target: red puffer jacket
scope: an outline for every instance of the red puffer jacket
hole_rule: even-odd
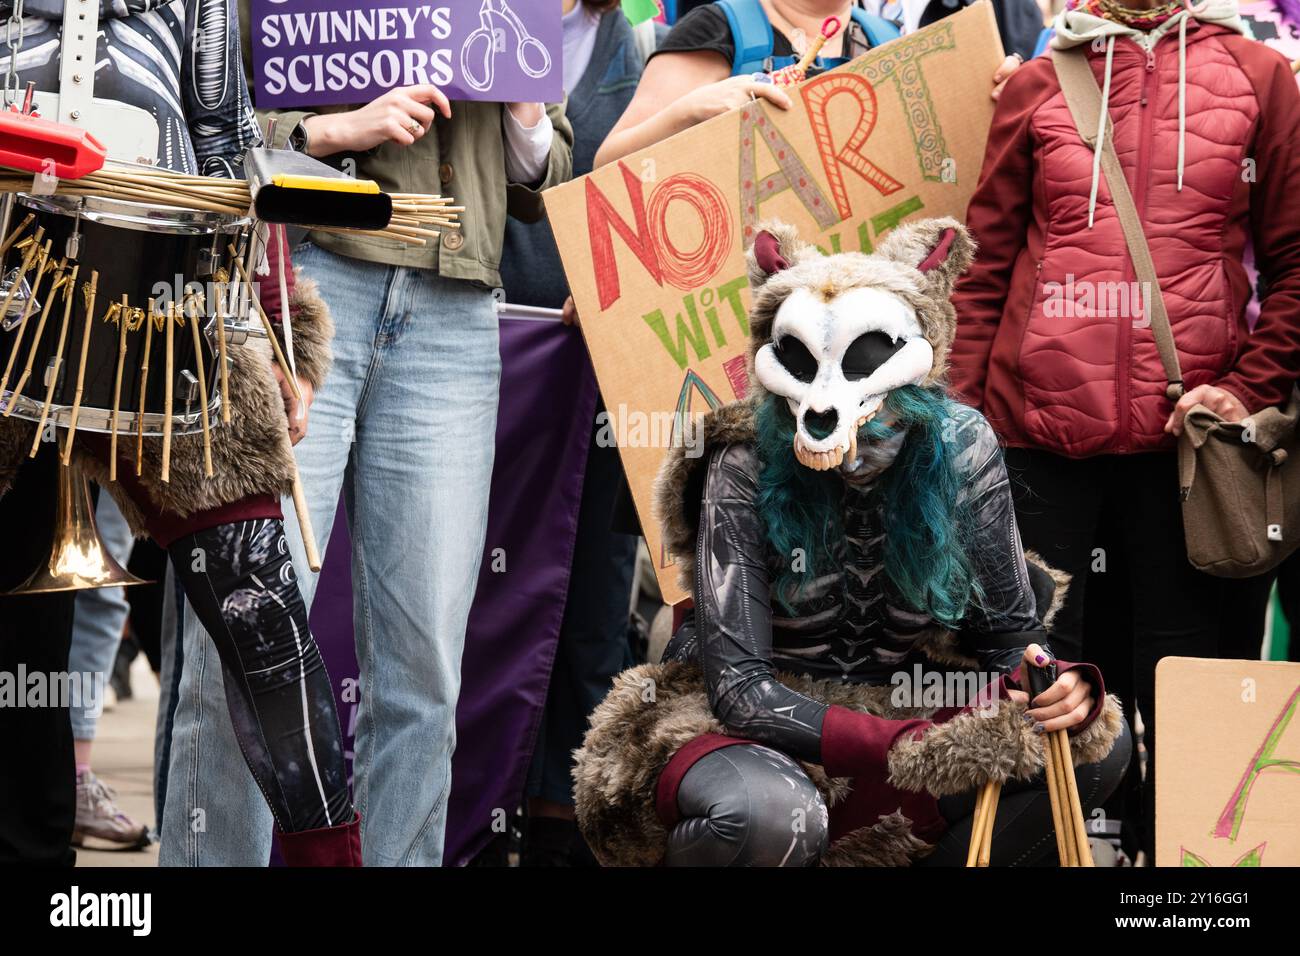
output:
[[[960,324],[951,358],[953,391],[983,411],[1008,446],[1038,447],[1071,457],[1170,449],[1174,440],[1162,430],[1172,407],[1154,338],[1141,309],[1132,307],[1135,275],[1104,177],[1099,185],[1094,224],[1088,228],[1093,155],[1078,135],[1048,57],[1027,62],[1009,81],[998,103],[981,175],[966,221],[980,245],[977,261],[954,294]],[[1109,107],[1114,124],[1114,143],[1142,220],[1166,301],[1187,389],[1210,382],[1236,395],[1251,412],[1284,402],[1300,372],[1300,93],[1287,61],[1264,45],[1214,24],[1190,22],[1186,42],[1186,131],[1183,187],[1178,190],[1179,42],[1176,30],[1157,41],[1150,55],[1128,37],[1115,41]],[[1241,258],[1251,241],[1268,291],[1253,335],[1246,327],[1245,310],[1251,291]],[[1101,86],[1106,56],[1090,49],[1089,60]]]

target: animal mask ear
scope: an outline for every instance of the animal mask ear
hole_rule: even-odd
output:
[[[948,300],[958,279],[969,266],[974,257],[975,245],[966,228],[953,218],[923,220],[899,226],[878,247],[877,254],[913,268],[922,273],[925,295],[938,300]]]
[[[797,263],[807,248],[799,239],[794,227],[775,221],[759,226],[755,239],[747,253],[748,276],[752,288],[756,290],[763,285],[773,276]]]

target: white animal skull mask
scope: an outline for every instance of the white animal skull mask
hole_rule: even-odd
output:
[[[800,464],[818,470],[854,466],[859,429],[876,415],[890,392],[902,386],[931,383],[941,377],[956,321],[948,298],[956,278],[970,261],[974,246],[963,228],[953,220],[929,220],[896,229],[873,256],[851,253],[823,256],[814,248],[802,245],[787,226],[773,225],[759,234],[750,253],[750,274],[755,293],[753,374],[762,389],[786,399],[796,424],[793,451]]]

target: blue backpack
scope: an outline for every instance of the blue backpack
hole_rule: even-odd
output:
[[[774,36],[771,24],[758,0],[715,0],[727,18],[735,45],[732,76],[778,70],[798,62],[795,56],[773,57]],[[872,49],[901,35],[897,25],[855,6],[851,11],[852,20],[863,30]]]

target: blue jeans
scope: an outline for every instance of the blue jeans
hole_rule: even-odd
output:
[[[93,674],[101,693],[107,685],[130,609],[122,587],[81,590],[75,596],[75,614],[68,668],[70,673],[82,675]],[[129,526],[111,496],[101,490],[96,509],[96,524],[108,551],[124,567],[130,557],[134,542]],[[100,712],[84,707],[71,707],[70,714],[74,740],[94,741]]]
[[[362,817],[362,855],[368,865],[441,865],[464,637],[485,539],[500,376],[499,338],[495,305],[489,290],[420,270],[379,265],[338,256],[307,243],[293,252],[303,275],[316,280],[335,320],[334,367],[311,407],[308,436],[294,449],[321,551],[328,543],[341,491],[346,502],[353,547],[354,631],[360,680],[354,763],[354,802]],[[271,817],[242,762],[227,713],[216,652],[188,607],[185,616],[182,674],[174,720],[160,860],[163,865],[264,865],[270,848]],[[291,505],[286,504],[286,529],[304,597],[310,605],[317,578],[307,570]]]

